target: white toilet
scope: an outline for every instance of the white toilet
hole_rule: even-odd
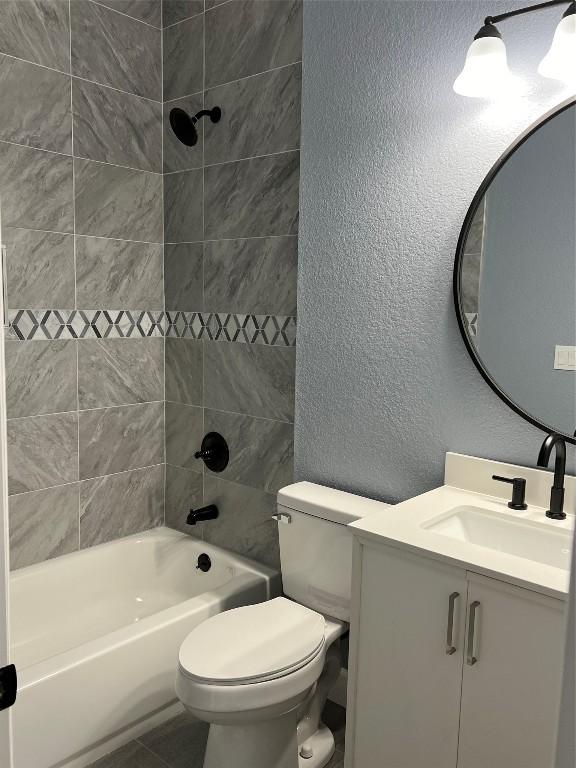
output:
[[[340,672],[340,638],[349,628],[352,536],[345,526],[359,517],[357,496],[301,481],[278,492],[278,522],[281,564],[284,592],[290,599],[279,597],[264,603],[230,610],[207,620],[190,633],[181,646],[176,686],[178,696],[188,710],[211,725],[203,768],[323,768],[334,753],[334,737],[319,719],[328,694]]]

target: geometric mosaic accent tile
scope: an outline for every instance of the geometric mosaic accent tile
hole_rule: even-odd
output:
[[[35,340],[159,337],[163,336],[279,346],[296,346],[296,318],[291,316],[262,315],[151,310],[104,310],[21,309],[8,311],[9,327],[5,330],[6,338],[27,341]]]
[[[465,313],[465,317],[467,325],[467,329],[469,337],[474,341],[478,331],[478,312],[470,312],[469,313]]]

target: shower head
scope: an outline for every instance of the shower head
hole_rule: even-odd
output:
[[[208,116],[212,123],[217,123],[221,118],[221,111],[220,107],[216,106],[209,110],[203,109],[191,117],[187,112],[180,108],[173,108],[170,112],[169,117],[170,125],[178,140],[187,146],[194,146],[198,140],[198,133],[196,128],[196,124],[200,118]]]

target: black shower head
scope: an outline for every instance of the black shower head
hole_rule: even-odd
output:
[[[201,117],[208,116],[213,124],[219,122],[222,113],[220,107],[216,106],[210,110],[201,110],[193,116],[189,116],[187,112],[180,108],[174,108],[170,111],[169,118],[170,124],[175,135],[181,142],[187,146],[194,146],[198,140],[198,133],[196,128],[196,124]]]

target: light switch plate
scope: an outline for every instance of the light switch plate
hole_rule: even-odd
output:
[[[556,345],[555,350],[554,369],[576,371],[576,346],[568,346]]]

